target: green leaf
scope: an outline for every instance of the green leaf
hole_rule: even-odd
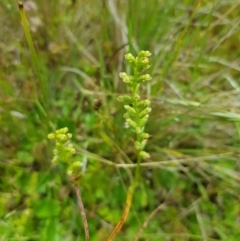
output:
[[[42,218],[47,218],[57,216],[59,215],[60,209],[59,203],[55,200],[48,198],[47,198],[43,200],[38,200],[34,208],[34,211],[37,217]]]

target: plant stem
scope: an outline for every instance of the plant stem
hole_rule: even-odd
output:
[[[126,220],[131,207],[133,194],[134,192],[135,187],[135,183],[134,183],[129,187],[125,204],[125,207],[120,220],[116,226],[113,231],[108,238],[107,241],[112,241],[116,235],[121,229]]]
[[[86,241],[90,241],[89,230],[88,226],[87,219],[83,203],[81,197],[80,190],[76,182],[76,179],[72,180],[72,181],[74,185],[75,189],[75,190],[77,197],[78,206],[79,206],[83,222],[84,229],[85,233],[85,239]]]
[[[147,218],[140,228],[134,240],[134,241],[138,241],[140,236],[143,231],[147,226],[148,224],[151,220],[158,212],[164,208],[165,208],[165,204],[163,204],[165,203],[161,204],[153,211],[151,213]]]

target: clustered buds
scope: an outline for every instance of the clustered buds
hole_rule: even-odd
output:
[[[129,53],[125,55],[125,58],[132,67],[133,69],[133,75],[128,75],[127,73],[123,72],[119,74],[120,78],[128,85],[131,91],[132,96],[123,95],[118,97],[117,100],[124,103],[124,107],[126,110],[124,117],[129,126],[133,128],[137,135],[137,139],[134,144],[139,154],[143,158],[149,158],[149,154],[143,151],[149,137],[149,134],[145,133],[144,129],[149,117],[149,113],[151,112],[150,104],[150,100],[141,100],[139,93],[139,84],[150,80],[153,78],[148,74],[142,74],[142,72],[146,70],[150,67],[148,58],[152,54],[148,51],[142,51],[135,57]]]
[[[72,175],[74,173],[79,172],[79,168],[81,167],[82,163],[79,161],[71,162],[72,155],[73,156],[76,152],[76,151],[72,144],[70,142],[71,137],[72,139],[72,134],[68,132],[68,128],[66,127],[58,130],[57,130],[53,133],[48,134],[48,138],[51,140],[55,140],[56,144],[56,145],[53,151],[54,155],[54,156],[52,160],[53,163],[57,163],[61,162],[63,163],[67,163],[69,166],[67,171],[68,175]]]
[[[152,55],[151,54],[149,51],[140,51],[137,57],[135,57],[131,54],[129,53],[125,55],[125,59],[134,67],[136,67],[138,72],[141,72],[149,68],[150,67],[149,62],[149,61],[148,57]]]

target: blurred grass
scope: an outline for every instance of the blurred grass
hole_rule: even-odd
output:
[[[146,87],[148,98],[152,100],[153,110],[146,130],[151,134],[147,147],[152,159],[142,165],[142,185],[135,195],[131,212],[126,224],[115,240],[134,240],[140,227],[154,209],[164,202],[165,207],[154,216],[144,230],[139,240],[166,240],[176,241],[209,240],[238,241],[240,236],[239,227],[239,148],[240,141],[239,126],[239,23],[239,0],[200,1],[168,1],[154,0],[150,2],[133,0],[127,1],[43,1],[24,1],[35,47],[50,92],[49,105],[51,121],[56,128],[67,126],[73,134],[79,157],[86,164],[86,172],[79,182],[89,222],[91,241],[105,240],[121,216],[136,157],[131,130],[124,127],[123,108],[116,100],[117,95],[128,92],[119,79],[118,73],[124,70],[124,53],[130,51],[134,54],[141,49],[153,52],[151,72],[155,79]],[[35,77],[32,71],[30,53],[24,36],[16,1],[4,0],[0,4],[0,23],[1,27],[0,42],[0,136],[1,140],[0,157],[0,240],[83,240],[84,233],[73,188],[65,174],[64,166],[51,167],[52,147],[45,137],[49,128],[42,120],[34,100],[34,87]],[[97,113],[93,107],[98,100],[102,100],[102,106]],[[108,161],[115,164],[109,166]]]

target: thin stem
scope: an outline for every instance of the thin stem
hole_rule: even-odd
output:
[[[113,231],[108,238],[107,241],[112,241],[116,235],[121,229],[126,220],[131,207],[133,195],[135,186],[134,183],[129,187],[127,196],[126,200],[125,207],[120,220],[116,226]]]
[[[165,204],[164,203],[160,205],[147,217],[147,218],[140,228],[134,240],[134,241],[138,241],[140,236],[143,231],[147,226],[150,221],[161,209],[165,208]]]
[[[81,214],[83,222],[84,229],[85,233],[85,239],[86,241],[90,241],[89,230],[88,226],[87,219],[83,203],[81,197],[80,190],[76,182],[76,181],[79,177],[76,178],[72,180],[72,181],[74,185],[76,194],[77,195],[77,199],[78,205],[80,209]]]
[[[136,183],[136,185],[139,180],[140,176],[140,171],[141,157],[139,153],[139,150],[138,152],[137,161],[137,165],[135,173],[135,180],[134,180]]]

